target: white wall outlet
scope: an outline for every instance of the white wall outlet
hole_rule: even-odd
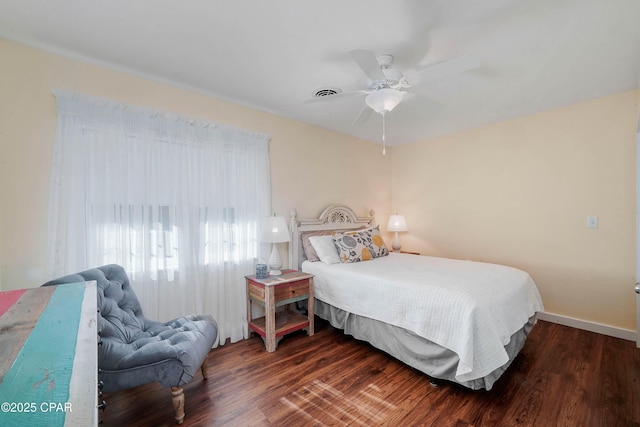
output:
[[[587,227],[590,228],[598,228],[599,224],[599,221],[598,216],[588,216],[587,221]]]

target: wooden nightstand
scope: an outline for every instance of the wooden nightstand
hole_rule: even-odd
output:
[[[280,339],[286,334],[306,328],[310,337],[314,334],[314,310],[313,275],[293,270],[285,270],[281,276],[270,276],[265,279],[257,279],[255,275],[245,276],[247,289],[247,316],[249,330],[258,333],[263,339],[268,352],[274,352]],[[276,312],[276,308],[299,301],[308,299],[308,315],[306,316],[287,309]],[[252,319],[252,303],[257,303],[263,306],[265,310],[265,316],[260,318]]]

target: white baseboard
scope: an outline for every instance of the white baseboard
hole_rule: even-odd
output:
[[[541,320],[551,322],[584,330],[636,342],[636,331],[619,328],[569,317],[543,312],[537,313],[537,318]]]

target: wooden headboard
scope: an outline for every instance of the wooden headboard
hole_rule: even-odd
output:
[[[369,211],[369,216],[365,217],[358,217],[352,209],[346,205],[329,205],[321,214],[318,218],[306,219],[298,219],[296,209],[290,210],[290,220],[291,242],[289,246],[289,268],[299,270],[304,258],[304,253],[300,237],[301,233],[307,231],[330,230],[346,230],[360,228],[364,226],[369,227],[375,227],[375,213],[373,209]]]

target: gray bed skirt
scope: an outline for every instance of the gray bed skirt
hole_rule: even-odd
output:
[[[531,317],[522,329],[513,334],[505,349],[509,357],[509,361],[499,368],[484,377],[465,382],[460,382],[455,379],[455,373],[458,362],[458,356],[452,351],[419,336],[408,330],[369,318],[346,312],[317,299],[315,299],[315,314],[328,321],[333,327],[344,330],[344,333],[367,342],[408,365],[426,374],[432,378],[454,382],[474,390],[483,389],[490,390],[493,385],[509,366],[523,347],[527,336],[535,323],[535,316]]]

